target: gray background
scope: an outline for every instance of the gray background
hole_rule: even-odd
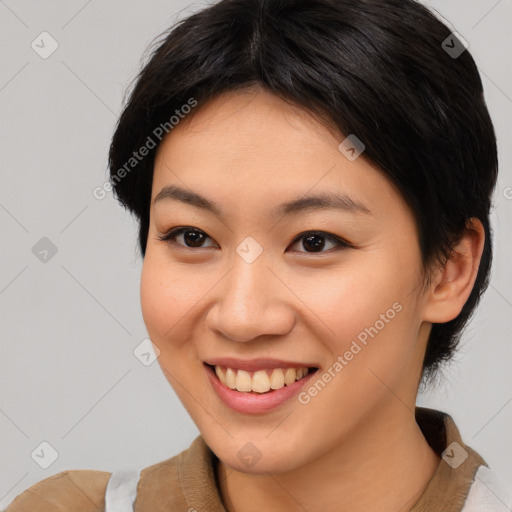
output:
[[[176,1],[123,2],[119,0],[59,1],[0,0],[0,43],[2,59],[0,70],[1,168],[0,207],[0,324],[1,328],[0,389],[0,509],[30,485],[63,470],[141,468],[162,461],[186,448],[198,433],[156,363],[145,367],[132,352],[147,336],[140,311],[139,282],[142,261],[137,252],[136,224],[109,194],[101,201],[92,196],[93,189],[103,184],[107,178],[106,155],[126,87],[138,71],[142,54],[153,38],[179,18],[205,4]],[[492,221],[495,233],[495,254],[491,285],[464,336],[464,346],[440,387],[418,397],[418,404],[443,409],[454,417],[467,444],[477,450],[507,481],[512,482],[512,382],[511,361],[512,275],[511,271],[512,195],[512,73],[510,64],[512,1],[445,0],[428,2],[465,37],[482,74],[488,105],[498,134],[501,166]],[[56,51],[44,60],[30,45],[45,30],[59,43]],[[45,236],[58,250],[43,263],[31,249]],[[46,440],[59,456],[46,470],[39,466],[50,461],[51,450],[39,445]]]

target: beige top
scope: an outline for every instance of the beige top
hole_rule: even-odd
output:
[[[216,482],[214,466],[217,458],[199,435],[187,449],[173,457],[143,469],[140,475],[134,507],[134,512],[170,512],[176,510],[184,511],[195,509],[201,512],[225,512]],[[428,442],[439,456],[453,443],[459,443],[447,450],[431,480],[413,508],[412,512],[468,512],[482,509],[469,506],[469,500],[465,503],[471,488],[476,485],[475,476],[479,468],[488,466],[479,454],[463,443],[455,423],[448,414],[428,408],[416,407],[416,420]],[[105,507],[105,491],[111,473],[93,470],[68,470],[44,479],[26,490],[14,499],[5,512],[102,512]],[[467,452],[467,458],[460,464],[462,453],[464,458]],[[502,510],[494,507],[484,510]],[[451,463],[458,457],[458,462]]]

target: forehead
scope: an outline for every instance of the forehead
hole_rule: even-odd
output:
[[[315,193],[335,194],[364,205],[377,214],[394,204],[399,208],[406,207],[401,197],[389,180],[362,156],[351,162],[338,148],[345,137],[323,123],[303,109],[287,103],[266,91],[226,93],[203,105],[173,128],[159,146],[155,160],[152,196],[152,202],[163,188],[174,185],[179,188],[205,192],[204,196],[219,198],[218,203],[224,203],[223,198],[238,205],[280,203]]]

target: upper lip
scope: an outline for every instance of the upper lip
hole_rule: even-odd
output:
[[[223,358],[214,358],[203,361],[209,365],[226,367],[248,371],[255,371],[263,369],[284,368],[308,368],[317,367],[316,365],[308,363],[287,361],[268,358],[257,358],[249,360],[245,360],[229,357]]]

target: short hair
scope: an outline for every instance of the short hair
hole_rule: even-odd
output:
[[[220,0],[178,22],[155,41],[149,59],[137,76],[114,133],[109,152],[110,179],[115,196],[139,221],[139,246],[144,258],[149,227],[149,216],[155,149],[127,170],[127,164],[138,149],[152,142],[158,147],[163,131],[171,133],[171,116],[193,100],[203,104],[221,93],[241,91],[257,86],[312,114],[344,135],[354,134],[365,144],[364,157],[396,187],[412,210],[417,228],[424,272],[437,263],[444,264],[455,243],[459,241],[469,218],[476,217],[482,222],[485,232],[485,243],[475,283],[468,299],[457,317],[445,323],[433,324],[424,357],[422,379],[431,380],[443,362],[447,362],[457,349],[462,331],[487,287],[492,259],[492,234],[489,219],[491,200],[497,178],[498,162],[495,132],[484,98],[482,82],[473,58],[457,36],[427,8],[413,0]]]

